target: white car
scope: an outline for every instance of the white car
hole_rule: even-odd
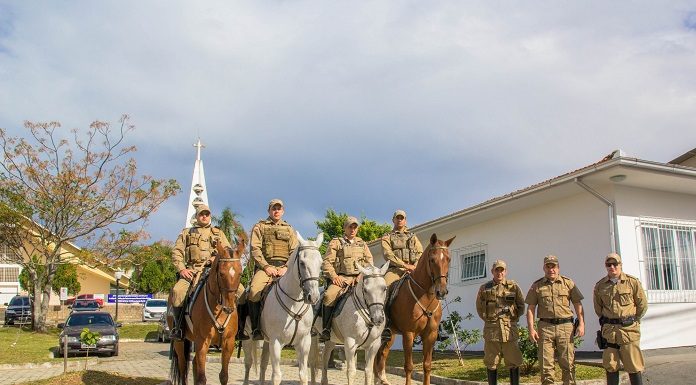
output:
[[[159,321],[162,316],[167,310],[167,301],[162,299],[148,299],[143,308],[142,320],[143,322],[150,321]]]

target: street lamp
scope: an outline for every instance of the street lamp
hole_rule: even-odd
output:
[[[118,306],[119,300],[118,302],[119,296],[120,287],[119,285],[119,281],[123,275],[123,271],[118,270],[114,272],[114,276],[116,279],[116,288],[115,307],[116,305],[115,312],[115,321],[118,321]]]

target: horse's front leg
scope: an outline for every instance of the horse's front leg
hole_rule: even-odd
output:
[[[412,380],[413,362],[412,357],[414,337],[414,332],[404,332],[403,335],[404,361],[404,366],[405,376],[406,380],[405,385],[411,385]]]
[[[355,379],[356,371],[356,351],[357,345],[355,339],[350,337],[346,337],[344,341],[344,351],[346,362],[347,369],[346,373],[347,377],[347,385],[353,385]]]
[[[335,346],[335,343],[332,341],[327,341],[324,343],[324,347],[322,355],[322,380],[321,385],[329,385],[328,378],[328,364]]]
[[[434,343],[435,345],[437,334],[437,326],[435,326],[434,331],[423,336],[422,335],[423,347],[423,372],[424,376],[423,381],[423,385],[430,385],[430,377],[432,362]]]
[[[272,372],[272,377],[271,377],[273,385],[280,385],[282,378],[282,374],[280,366],[280,359],[282,347],[282,343],[277,339],[272,339],[269,345],[271,358]]]
[[[265,384],[265,374],[268,366],[269,358],[269,343],[265,340],[262,345],[261,351],[261,355],[259,371],[259,376],[260,384],[263,385]]]
[[[234,351],[235,345],[235,335],[233,334],[226,338],[225,338],[221,345],[222,352],[221,353],[221,370],[219,374],[220,385],[226,385],[228,381],[228,372],[230,359]]]
[[[309,333],[294,344],[297,353],[299,373],[300,385],[307,385],[308,381],[307,374],[308,358],[311,346],[311,337]]]
[[[394,342],[395,338],[395,333],[392,332],[390,340],[384,343],[379,342],[380,344],[373,367],[373,373],[377,378],[380,384],[385,385],[390,385],[386,375],[386,363],[390,350],[390,349]]]
[[[207,382],[206,373],[205,375],[206,360],[208,349],[210,344],[210,340],[205,340],[200,344],[195,344],[195,356],[193,360],[194,385],[205,385]]]
[[[365,348],[365,365],[364,374],[365,380],[364,385],[373,385],[374,378],[373,371],[373,367],[375,359],[381,344],[380,338],[378,333],[378,338]]]

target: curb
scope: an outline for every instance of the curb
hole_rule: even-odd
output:
[[[50,362],[36,363],[14,364],[0,364],[0,369],[35,369],[46,368],[61,367],[65,364],[62,360],[61,362]],[[84,360],[76,360],[68,361],[68,368],[77,367],[84,367],[86,362],[88,366],[93,365],[99,363],[99,361],[96,357],[92,359]]]

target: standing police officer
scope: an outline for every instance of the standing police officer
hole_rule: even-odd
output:
[[[287,262],[291,253],[299,244],[294,229],[282,219],[284,208],[283,202],[279,199],[272,199],[268,205],[268,219],[259,221],[252,229],[250,242],[251,254],[255,261],[257,270],[251,281],[248,302],[253,332],[252,340],[263,340],[263,335],[259,328],[260,324],[261,306],[260,302],[263,289],[275,278],[283,276],[287,270]]]
[[[179,279],[174,286],[170,295],[174,323],[171,333],[172,339],[183,339],[183,334],[181,326],[182,320],[182,309],[189,287],[197,282],[203,269],[216,254],[216,244],[221,241],[223,247],[230,247],[230,243],[223,232],[216,227],[211,226],[211,213],[209,207],[203,203],[196,207],[196,222],[193,227],[183,229],[178,237],[172,252],[172,261],[178,272]],[[238,291],[238,295],[242,293]]]
[[[555,255],[549,255],[544,258],[544,264],[543,268],[545,276],[534,282],[529,290],[525,301],[528,305],[527,318],[530,340],[538,344],[538,354],[542,369],[541,379],[543,385],[549,385],[554,383],[554,355],[558,353],[558,361],[562,371],[563,385],[576,385],[575,374],[574,349],[574,335],[573,314],[570,306],[572,302],[578,321],[577,336],[582,337],[584,333],[584,314],[581,301],[584,297],[575,284],[570,278],[560,275],[558,259]],[[534,314],[537,307],[539,333],[534,325]]]
[[[319,337],[321,343],[331,339],[331,323],[333,316],[333,310],[339,295],[350,285],[354,285],[360,272],[356,267],[356,263],[364,267],[373,264],[373,257],[367,245],[357,234],[359,224],[355,217],[349,217],[343,222],[344,233],[343,237],[332,239],[329,243],[323,259],[322,269],[323,273],[331,282],[324,295],[322,311],[322,322],[323,330]]]
[[[506,279],[507,270],[505,261],[495,260],[491,270],[493,279],[480,287],[476,301],[476,307],[479,317],[484,320],[484,363],[487,368],[488,385],[497,385],[497,369],[501,356],[505,359],[505,363],[510,371],[510,385],[519,385],[519,367],[522,363],[522,357],[518,342],[518,328],[517,323],[524,310],[524,298],[521,290],[515,281]]]
[[[629,373],[630,383],[634,385],[642,385],[642,372],[644,368],[644,361],[640,346],[640,320],[647,311],[647,299],[641,283],[637,278],[623,273],[620,254],[610,253],[605,257],[605,264],[607,275],[598,281],[594,288],[594,309],[600,320],[603,354],[603,367],[606,369],[607,385],[619,385],[619,360],[623,363],[624,369]]]

